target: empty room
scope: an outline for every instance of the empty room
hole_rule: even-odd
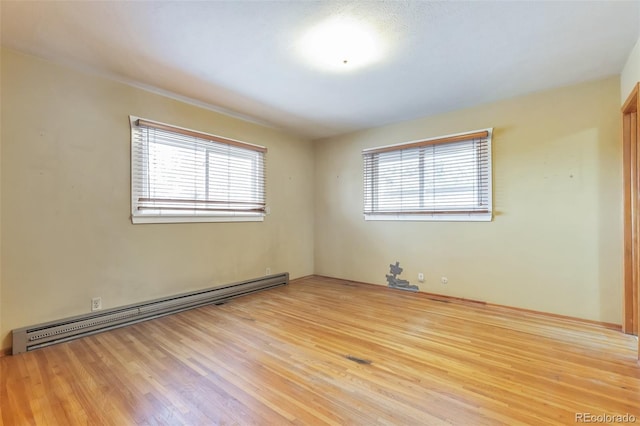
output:
[[[623,424],[640,422],[640,120],[640,1],[0,1],[0,425],[448,425],[512,425]]]

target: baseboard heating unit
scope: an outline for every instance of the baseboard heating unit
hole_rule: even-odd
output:
[[[282,273],[192,292],[121,307],[77,316],[59,320],[16,329],[12,331],[13,343],[12,353],[13,355],[120,327],[213,303],[220,303],[233,298],[284,285],[289,284],[289,273]]]

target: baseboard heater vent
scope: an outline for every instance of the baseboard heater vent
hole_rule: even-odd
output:
[[[140,303],[68,318],[60,320],[12,330],[13,344],[12,351],[13,355],[97,333],[147,320],[213,303],[221,303],[227,300],[244,295],[288,284],[289,280],[289,273],[282,273],[230,284]]]

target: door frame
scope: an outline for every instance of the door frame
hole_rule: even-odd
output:
[[[624,242],[624,269],[623,273],[624,281],[623,326],[623,331],[628,334],[638,335],[640,320],[639,306],[640,302],[640,213],[639,209],[640,177],[640,122],[639,118],[640,106],[640,83],[636,83],[633,89],[622,107],[623,156]],[[640,341],[638,347],[638,356],[640,360]]]

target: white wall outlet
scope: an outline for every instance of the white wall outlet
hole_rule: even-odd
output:
[[[424,279],[424,274],[422,273],[418,273],[418,281],[420,282],[424,282],[425,278]]]
[[[443,284],[447,284],[448,282],[448,278],[444,276],[442,277],[441,278],[441,283]]]
[[[103,309],[102,308],[102,304],[101,297],[96,297],[91,299],[91,311],[95,311]]]
[[[267,267],[265,273],[265,275],[270,275],[271,273],[271,268],[269,267]]]

